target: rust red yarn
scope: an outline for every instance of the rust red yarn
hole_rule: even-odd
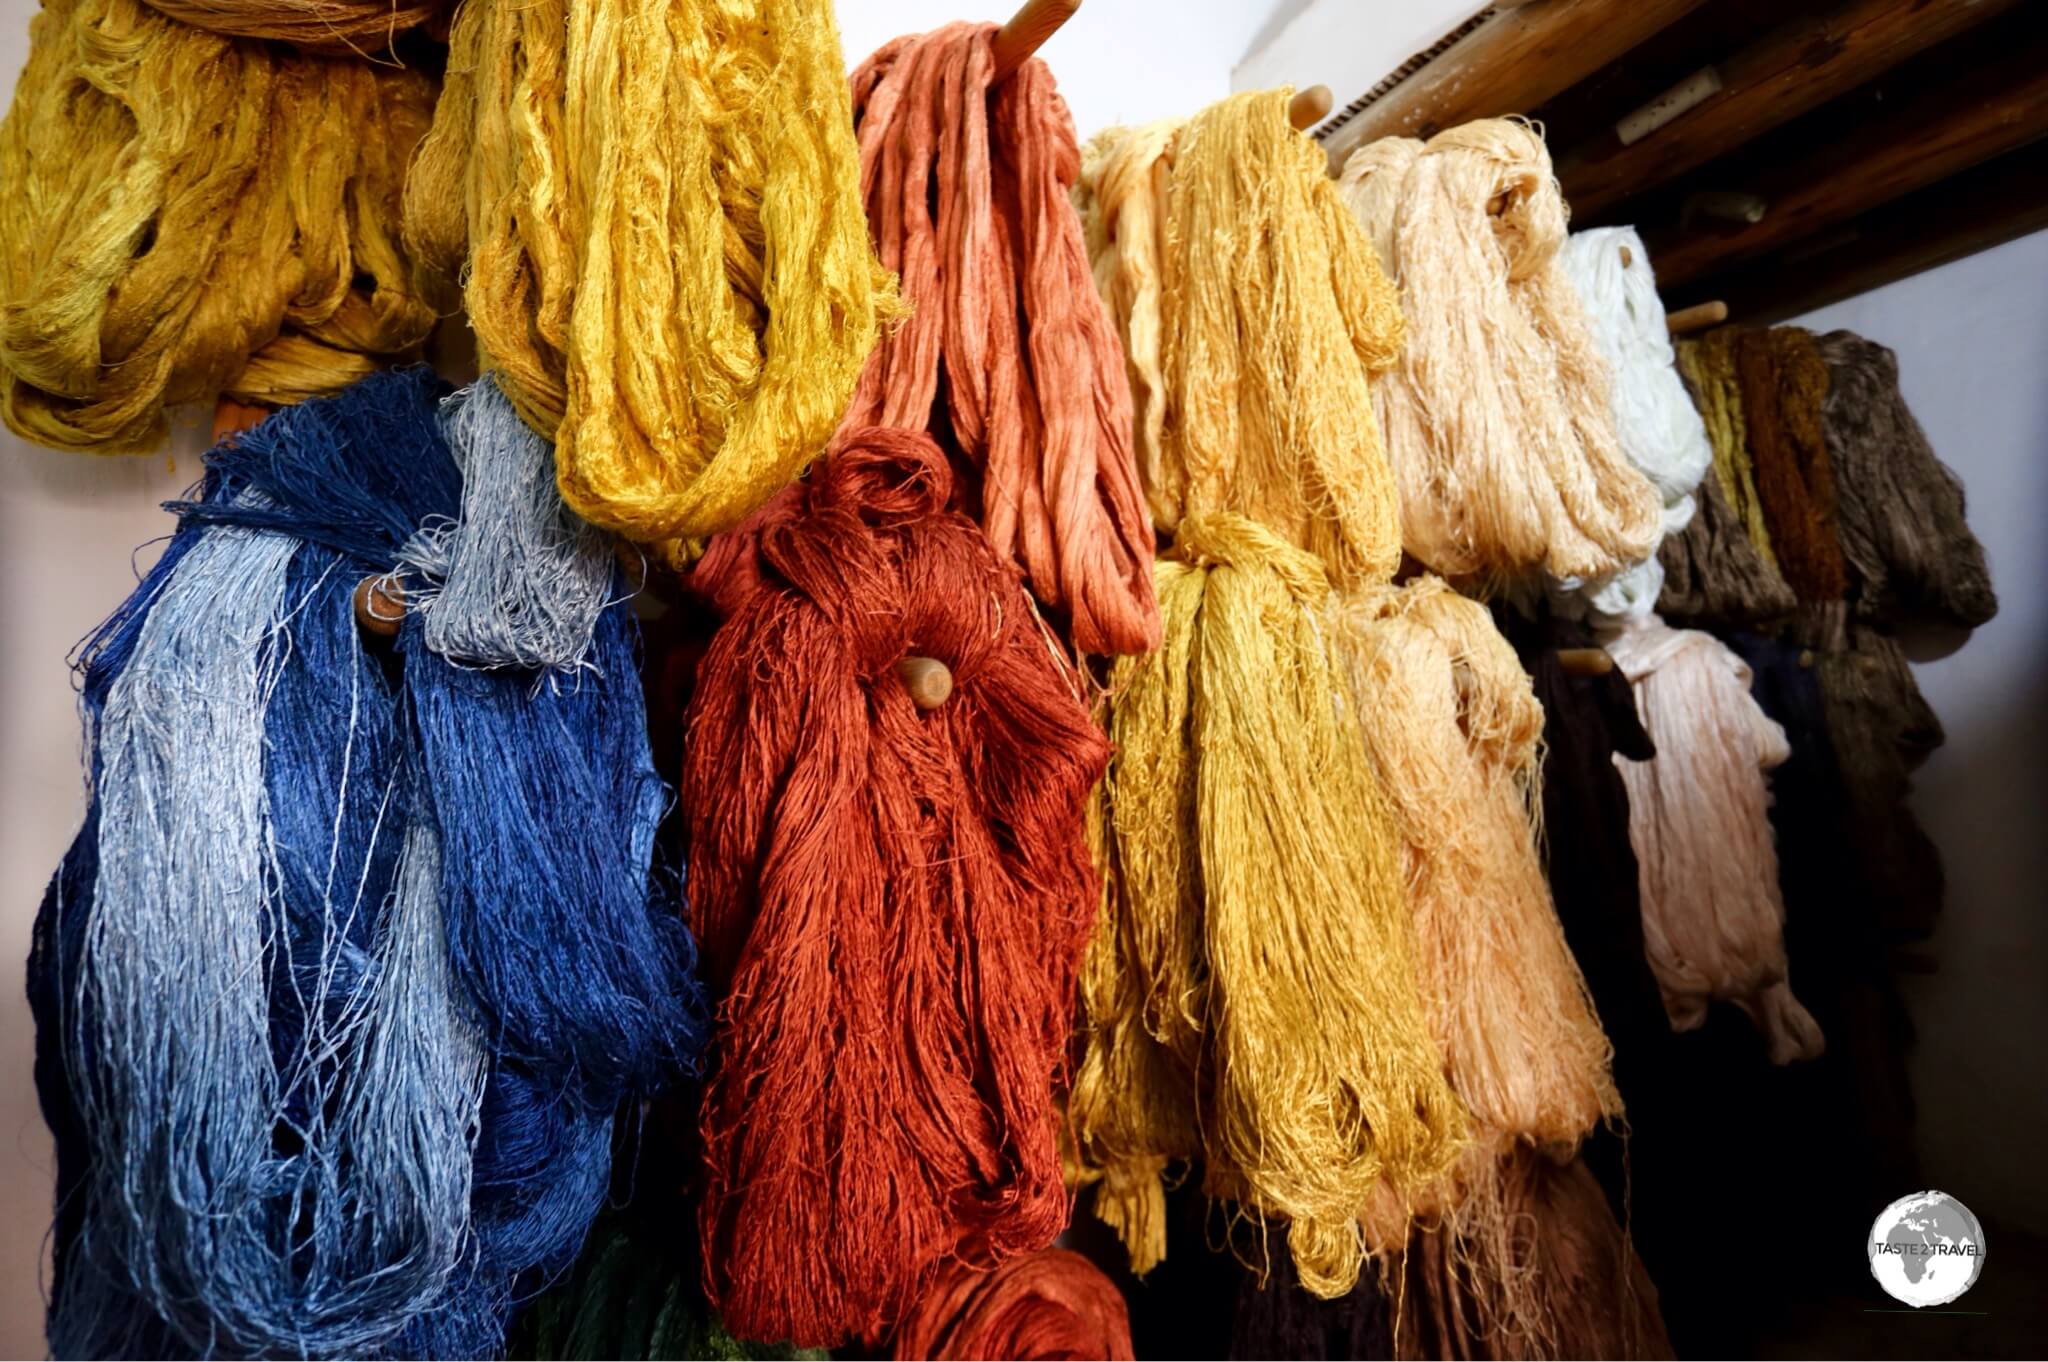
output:
[[[707,1290],[736,1336],[815,1346],[884,1338],[945,1258],[993,1264],[1049,1245],[1069,1215],[1056,1146],[1055,1086],[1062,1082],[1076,973],[1099,891],[1084,841],[1084,801],[1106,765],[1107,745],[1078,697],[1080,684],[1017,580],[971,520],[947,509],[955,475],[926,434],[878,428],[849,432],[811,474],[711,547],[695,574],[724,618],[701,666],[690,710],[680,798],[689,818],[689,910],[708,976],[721,991],[716,1056],[701,1114],[707,1175],[701,1217]],[[906,653],[936,657],[954,671],[953,696],[929,714],[916,709],[893,669]]]
[[[894,1348],[897,1359],[931,1359],[935,1362],[979,1362],[983,1359],[1014,1359],[1025,1362],[1084,1359],[1130,1362],[1134,1355],[1126,1304],[1113,1283],[1084,1256],[1064,1249],[1051,1249],[1008,1261],[989,1273],[955,1261],[947,1264],[901,1325]]]
[[[1073,123],[1046,64],[1034,58],[992,89],[994,25],[960,23],[886,44],[851,77],[865,202],[878,256],[898,273],[913,315],[876,345],[842,428],[877,424],[949,435],[961,464],[960,505],[981,522],[997,553],[1021,566],[1036,597],[1069,618],[1074,645],[1089,653],[1142,652],[1158,646],[1161,628],[1151,573],[1155,542],[1134,463],[1131,397],[1117,332],[1095,288],[1081,224],[1069,196],[1081,166]]]

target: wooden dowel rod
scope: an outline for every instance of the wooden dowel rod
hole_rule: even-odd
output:
[[[1079,8],[1081,0],[1027,0],[998,32],[994,42],[994,82],[1001,82],[1023,65],[1052,34],[1068,21]]]
[[[355,590],[353,599],[354,611],[359,630],[366,635],[382,638],[396,637],[405,615],[406,603],[403,586],[391,576],[373,576],[362,579]]]
[[[896,671],[914,702],[920,709],[928,711],[935,709],[946,701],[953,689],[953,678],[949,668],[942,662],[931,657],[909,656],[896,662]]]
[[[1669,334],[1679,335],[1721,324],[1726,321],[1729,314],[1728,306],[1724,301],[1714,300],[1695,305],[1667,314],[1667,330]]]
[[[1613,658],[1601,648],[1568,648],[1559,650],[1558,657],[1563,670],[1570,675],[1587,677],[1604,675],[1614,670]]]
[[[242,403],[230,398],[223,397],[217,400],[212,426],[212,439],[215,444],[228,436],[255,427],[271,414],[271,408],[259,405]]]
[[[1297,130],[1306,130],[1314,127],[1329,115],[1334,105],[1334,97],[1330,87],[1324,84],[1317,84],[1298,90],[1289,101],[1288,115],[1291,126]]]

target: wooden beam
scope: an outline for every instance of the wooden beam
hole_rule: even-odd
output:
[[[1428,137],[1444,128],[1478,118],[1527,113],[1697,7],[1704,0],[1543,0],[1498,11],[1454,46],[1329,134],[1323,141],[1335,167],[1357,146],[1388,135]]]
[[[1612,132],[1571,149],[1557,160],[1560,181],[1576,216],[1585,219],[1620,200],[1669,181],[1893,68],[1900,62],[2017,5],[2021,0],[1847,0],[1826,10],[1792,20],[1715,65],[1722,89],[1667,125],[1627,147]]]
[[[1887,113],[1866,119],[1847,137],[1818,139],[1800,155],[1761,165],[1738,187],[1764,197],[1770,209],[1760,222],[1734,232],[1690,232],[1652,251],[1659,284],[1666,290],[1788,245],[2048,135],[2048,64],[2035,52],[2018,47],[1991,64],[1963,63],[1953,76],[1912,90],[1904,99],[1886,100]]]
[[[1727,298],[1744,322],[1762,325],[1783,321],[2048,227],[2048,138],[2020,150],[1885,205],[1849,223],[1827,243],[1802,243],[1739,269],[1704,278],[1674,294],[1674,302],[1695,294]]]

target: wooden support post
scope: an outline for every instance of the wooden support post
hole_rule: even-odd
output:
[[[1055,32],[1078,10],[1081,0],[1027,0],[997,33],[994,44],[994,81],[999,83],[1017,70]]]
[[[1668,182],[1890,70],[1900,62],[2013,7],[2020,0],[1978,0],[1929,4],[1924,0],[1848,0],[1822,12],[1793,19],[1716,64],[1721,89],[1666,125],[1630,144],[1608,136],[1558,152],[1558,176],[1576,218],[1586,220],[1613,204]]]
[[[1527,113],[1635,47],[1697,7],[1704,0],[1547,0],[1499,11],[1448,50],[1323,139],[1335,168],[1358,146],[1388,135],[1429,137],[1444,128],[1478,118]]]

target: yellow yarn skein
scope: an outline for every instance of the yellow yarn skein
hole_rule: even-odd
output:
[[[554,442],[563,499],[584,518],[665,550],[675,566],[694,559],[704,537],[732,526],[792,479],[828,442],[882,324],[897,311],[893,281],[869,248],[848,90],[836,26],[826,0],[465,0],[452,25],[449,85],[407,191],[407,235],[444,297],[459,280],[483,354],[527,423]]]
[[[1747,443],[1747,428],[1734,352],[1738,330],[1724,327],[1696,340],[1681,341],[1675,347],[1678,367],[1688,382],[1705,423],[1714,454],[1714,472],[1725,499],[1765,563],[1775,572],[1778,564],[1764,516]]]
[[[227,39],[165,19],[136,0],[50,0],[32,23],[30,56],[0,135],[0,356],[5,424],[23,437],[58,448],[144,450],[164,434],[166,406],[218,398],[276,404],[335,392],[386,362],[413,356],[434,322],[434,311],[416,295],[396,227],[406,164],[429,123],[435,85],[424,73],[394,66],[293,55],[263,43]]]
[[[1187,514],[1231,512],[1262,522],[1319,557],[1340,585],[1387,580],[1399,563],[1398,501],[1370,400],[1371,378],[1395,362],[1404,330],[1396,294],[1327,172],[1320,149],[1289,125],[1287,89],[1234,95],[1182,122],[1108,131],[1090,142],[1078,191],[1100,288],[1119,320],[1137,401],[1139,468],[1159,527],[1171,531]]]

